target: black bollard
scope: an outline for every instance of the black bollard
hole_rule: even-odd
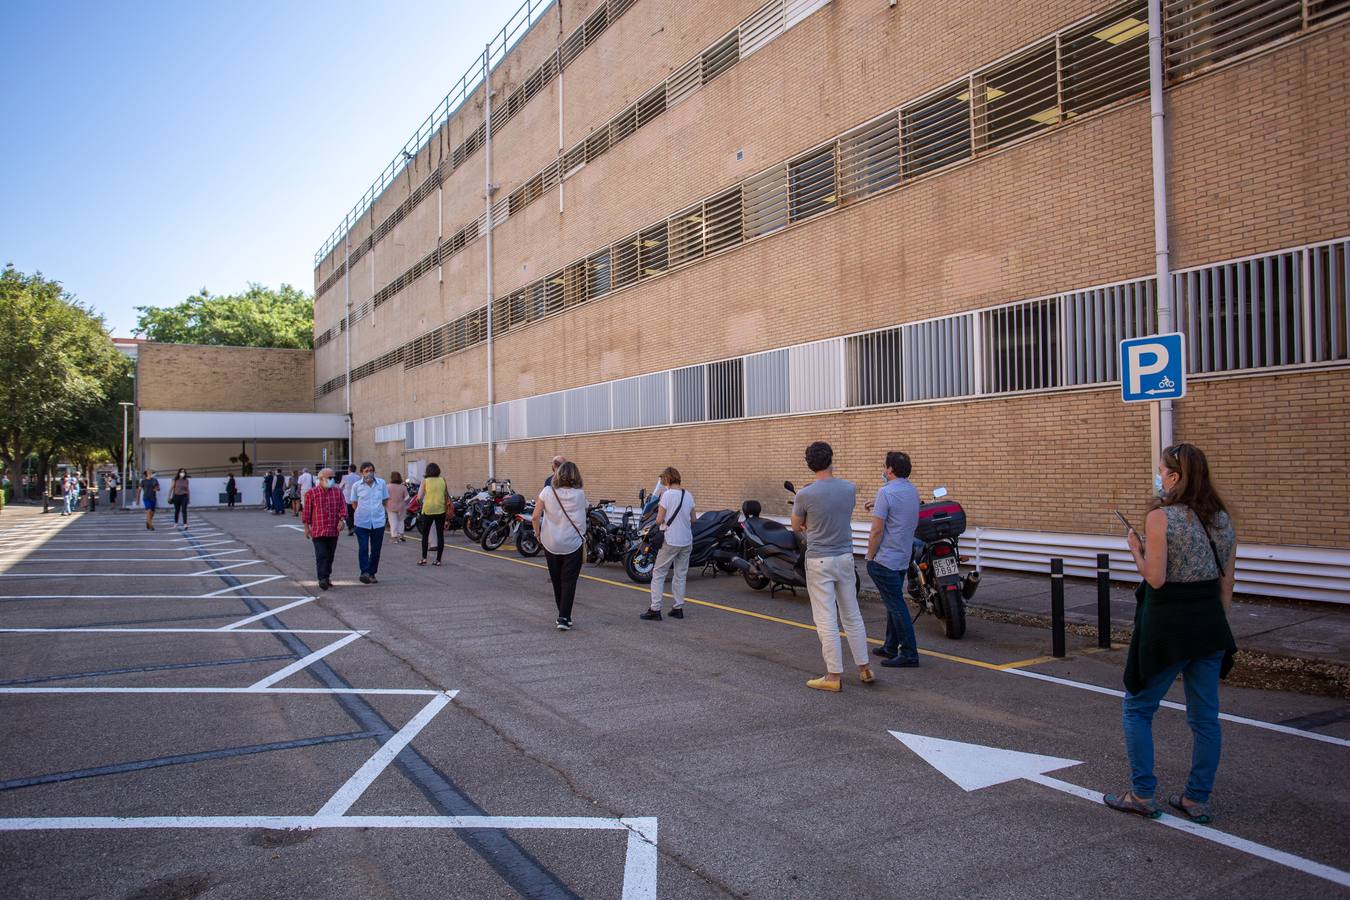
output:
[[[1063,570],[1063,560],[1059,558],[1051,558],[1052,647],[1052,656],[1056,658],[1062,658],[1066,656],[1065,645],[1065,620]]]
[[[1097,555],[1097,596],[1098,618],[1098,647],[1102,649],[1109,649],[1111,645],[1110,575],[1110,558],[1108,554],[1103,553]]]

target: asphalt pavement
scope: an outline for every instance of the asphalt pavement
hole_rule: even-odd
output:
[[[1224,749],[1210,827],[1146,821],[1104,808],[1095,793],[1128,787],[1118,696],[1124,655],[1070,634],[1068,659],[1050,660],[1045,631],[974,618],[963,640],[947,641],[931,618],[919,620],[920,669],[878,669],[876,686],[847,673],[837,696],[804,687],[823,668],[805,597],[751,591],[738,576],[691,576],[685,620],[639,621],[647,597],[614,565],[584,568],[571,632],[559,633],[543,559],[524,559],[508,546],[490,555],[454,534],[443,567],[416,567],[417,544],[386,544],[378,585],[358,584],[353,539],[341,538],[333,590],[317,590],[311,549],[294,519],[248,510],[194,513],[190,529],[175,529],[163,515],[152,533],[135,512],[43,517],[18,506],[0,520],[0,895],[7,897],[821,897],[1350,896],[1350,722],[1336,699],[1225,687]],[[1191,749],[1183,710],[1164,707],[1155,720],[1161,795],[1183,787]],[[866,603],[869,637],[882,635],[882,607]]]

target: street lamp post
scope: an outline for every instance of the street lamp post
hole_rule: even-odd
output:
[[[128,419],[128,407],[134,406],[133,402],[118,402],[123,409],[124,422],[122,447],[123,451],[123,476],[121,486],[123,493],[123,506],[126,506],[126,497],[129,481]]]

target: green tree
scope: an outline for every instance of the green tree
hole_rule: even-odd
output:
[[[16,484],[22,461],[35,452],[45,463],[63,453],[92,456],[79,450],[100,444],[98,423],[129,375],[128,362],[113,346],[101,319],[63,290],[60,284],[37,273],[25,276],[9,264],[0,274],[0,448],[0,464]]]
[[[310,295],[284,282],[277,291],[252,282],[244,293],[235,295],[213,295],[205,288],[173,307],[138,307],[138,329],[152,342],[310,349],[313,337],[313,301]]]

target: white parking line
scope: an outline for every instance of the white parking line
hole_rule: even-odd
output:
[[[381,773],[439,711],[451,702],[458,691],[453,691],[432,700],[374,753],[332,796],[317,813],[319,817],[344,815]]]
[[[435,696],[445,693],[438,690],[416,689],[313,688],[276,688],[256,689],[252,687],[26,687],[0,686],[0,694],[229,694],[252,695],[281,694],[337,694],[415,696]]]
[[[193,628],[189,627],[165,628],[95,627],[0,627],[0,633],[33,634],[56,633],[179,633],[221,634],[227,629],[217,628]],[[248,628],[229,626],[230,633],[285,634],[334,634],[359,636],[363,632],[357,632],[350,629],[294,629]],[[261,616],[263,618],[273,613],[269,613]],[[242,621],[233,625],[242,625]]]
[[[362,631],[351,634],[311,653],[250,686],[250,690],[263,690],[306,668],[326,656],[364,636],[367,632]]]
[[[301,598],[292,602],[221,627],[215,630],[223,631],[236,630],[244,625],[270,617],[285,611],[311,602],[317,598],[311,596]]]
[[[253,581],[248,584],[242,584],[233,586],[206,594],[200,595],[204,598],[215,597],[234,592],[239,590],[250,589],[259,585],[284,578],[285,576],[278,574],[269,576],[262,576],[260,580]],[[256,577],[254,576],[244,576],[247,577]],[[254,599],[260,599],[255,596]]]

